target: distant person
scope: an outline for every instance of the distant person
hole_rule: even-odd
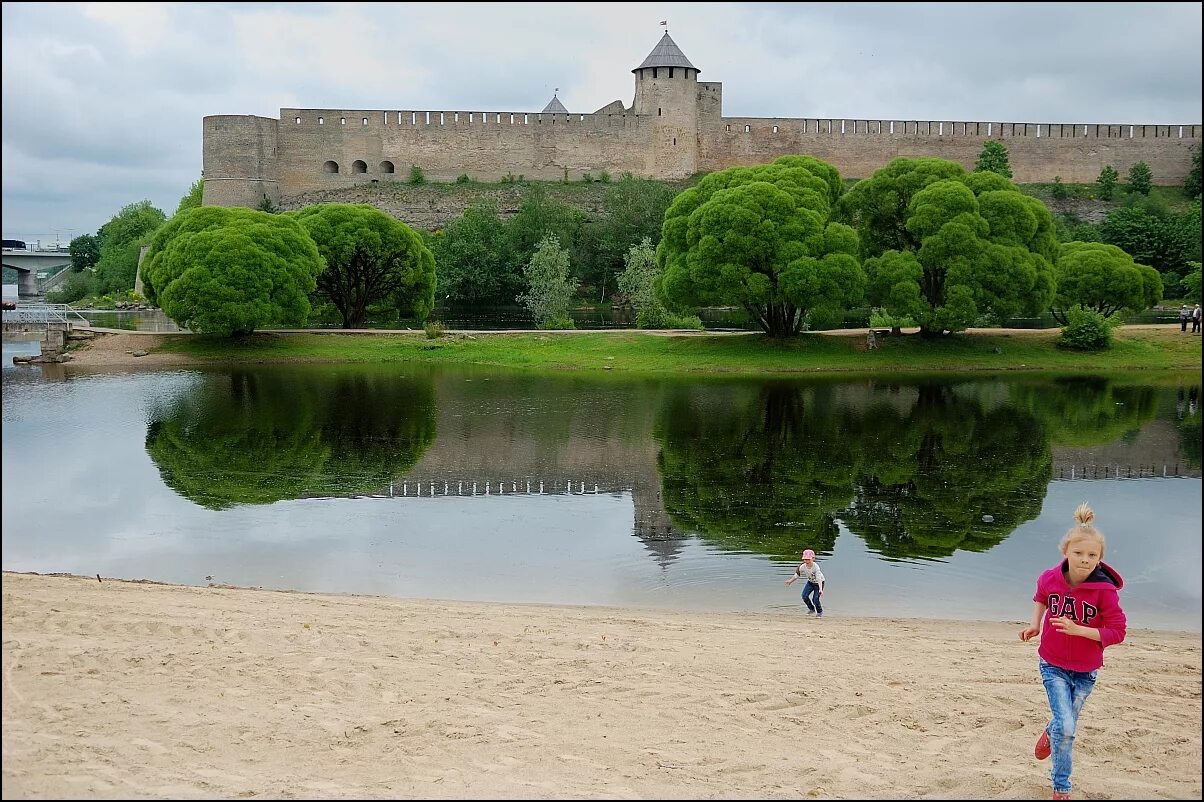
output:
[[[1192,333],[1199,333],[1201,325],[1201,308],[1199,304],[1196,304],[1192,313]]]
[[[1095,683],[1105,647],[1121,642],[1125,639],[1127,622],[1119,601],[1119,590],[1124,586],[1121,576],[1103,561],[1105,546],[1104,536],[1092,526],[1094,512],[1084,502],[1073,513],[1076,524],[1061,539],[1062,562],[1039,575],[1033,600],[1035,605],[1032,622],[1018,633],[1020,640],[1027,641],[1040,634],[1039,670],[1053,717],[1034,746],[1034,756],[1041,761],[1052,755],[1051,773],[1052,799],[1069,800],[1071,790],[1072,750],[1081,710]]]
[[[815,614],[817,618],[823,617],[823,610],[821,600],[825,585],[825,577],[815,560],[815,552],[810,548],[801,553],[802,561],[796,568],[793,576],[785,581],[785,585],[789,586],[797,579],[802,578],[806,579],[802,593],[802,599],[808,608],[807,615]]]
[[[1186,332],[1188,320],[1191,316],[1191,312],[1186,304],[1183,304],[1179,312],[1179,319],[1181,327],[1181,332]]]

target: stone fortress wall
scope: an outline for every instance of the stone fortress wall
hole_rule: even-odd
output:
[[[411,166],[418,166],[429,180],[453,181],[462,174],[479,181],[497,181],[509,176],[538,180],[580,180],[585,173],[631,174],[652,179],[673,180],[734,166],[766,163],[784,154],[810,154],[833,164],[845,178],[866,178],[896,157],[940,157],[972,169],[985,141],[998,138],[1007,146],[1015,182],[1090,183],[1107,164],[1123,175],[1139,160],[1149,164],[1156,184],[1182,184],[1191,165],[1191,151],[1201,140],[1201,124],[1129,124],[931,121],[858,119],[723,117],[721,83],[698,81],[698,72],[666,34],[635,74],[635,98],[630,109],[616,101],[591,114],[566,113],[555,97],[544,112],[311,109],[281,109],[279,119],[245,115],[217,115],[203,118],[204,204],[257,207],[266,195],[274,204],[298,194],[391,180],[407,181]]]

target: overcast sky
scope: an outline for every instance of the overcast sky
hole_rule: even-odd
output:
[[[615,100],[633,101],[633,70],[653,49],[668,24],[669,33],[706,80],[723,82],[725,115],[987,121],[1194,124],[1201,123],[1201,3],[734,4],[614,3],[370,4],[54,4],[3,3],[3,236],[47,244],[94,232],[126,204],[147,198],[169,216],[202,169],[202,116],[243,113],[277,118],[281,107],[309,108],[540,111],[556,90],[570,112],[592,112]]]

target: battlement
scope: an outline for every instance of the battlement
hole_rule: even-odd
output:
[[[416,165],[430,180],[451,181],[461,176],[490,182],[514,175],[536,180],[577,180],[585,174],[626,173],[658,180],[675,180],[736,165],[762,164],[786,154],[809,154],[833,164],[847,178],[865,178],[897,157],[939,157],[972,169],[986,139],[1004,141],[1016,182],[1093,182],[1106,165],[1124,174],[1134,163],[1146,161],[1157,184],[1182,184],[1190,170],[1192,149],[1201,142],[1201,124],[1092,123],[814,118],[723,117],[722,83],[697,81],[698,71],[666,34],[644,63],[633,71],[635,100],[627,109],[617,100],[592,113],[567,113],[558,99],[548,112],[426,109],[280,109],[279,119],[242,115],[218,115],[204,118],[205,204],[258,206],[262,201],[386,180]]]

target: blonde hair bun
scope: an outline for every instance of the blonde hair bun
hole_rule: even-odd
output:
[[[1077,507],[1074,513],[1074,518],[1080,527],[1089,527],[1096,516],[1093,511],[1085,501]]]

